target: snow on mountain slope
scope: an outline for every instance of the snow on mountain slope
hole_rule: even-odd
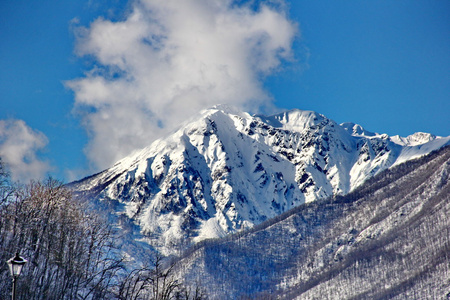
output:
[[[361,136],[370,137],[378,135],[377,133],[370,132],[364,129],[361,125],[349,122],[345,122],[345,123],[340,124],[340,126],[347,130],[351,135],[356,136]]]
[[[398,135],[391,137],[391,140],[396,143],[403,146],[412,146],[421,145],[427,143],[436,139],[436,136],[433,135],[428,133],[418,132],[417,132],[405,138],[403,137],[398,136]]]
[[[335,194],[346,194],[370,177],[402,160],[425,154],[450,142],[450,138],[433,137],[426,143],[415,145],[409,143],[403,145],[385,135],[369,134],[362,129],[349,132],[349,127],[340,125],[320,114],[310,111],[294,110],[271,116],[254,116],[221,105],[204,111],[196,118],[168,137],[155,141],[149,146],[121,160],[107,170],[70,185],[81,196],[86,195],[99,201],[117,203],[111,212],[134,224],[144,240],[166,254],[173,253],[203,239],[221,237],[231,232],[250,227],[300,204]]]

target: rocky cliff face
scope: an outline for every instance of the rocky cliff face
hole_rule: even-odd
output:
[[[347,123],[340,125],[320,114],[310,111],[294,110],[271,116],[254,116],[225,107],[216,107],[205,111],[170,136],[153,142],[150,146],[123,159],[109,169],[70,185],[79,197],[93,199],[110,213],[119,228],[130,231],[138,238],[166,254],[173,253],[203,239],[221,237],[232,232],[251,227],[301,204],[334,195],[346,194],[374,175],[398,163],[425,154],[450,142],[450,137],[442,138],[424,134],[403,138],[371,133],[356,124]]]

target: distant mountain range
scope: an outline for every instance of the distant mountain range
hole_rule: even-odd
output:
[[[172,134],[121,160],[109,169],[69,185],[79,198],[88,199],[99,209],[108,214],[111,222],[131,240],[143,247],[151,247],[164,254],[179,254],[196,243],[206,239],[222,237],[252,227],[302,204],[312,202],[332,196],[346,195],[377,174],[401,163],[427,154],[434,150],[450,144],[450,137],[438,137],[425,133],[417,133],[407,137],[392,136],[369,132],[359,125],[351,123],[338,124],[322,115],[311,111],[293,110],[271,116],[253,115],[224,106],[218,106],[204,111]]]

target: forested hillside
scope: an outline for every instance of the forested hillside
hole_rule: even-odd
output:
[[[142,299],[204,299],[205,295],[200,286],[189,287],[182,285],[172,272],[174,265],[169,263],[161,256],[154,256],[148,252],[148,261],[136,263],[129,257],[125,257],[117,239],[120,234],[102,218],[74,199],[71,191],[60,182],[51,179],[41,182],[32,182],[26,185],[19,186],[9,181],[9,177],[0,159],[0,299],[11,299],[12,278],[6,262],[17,252],[28,261],[17,281],[17,299],[38,300],[89,299],[115,299],[119,300]]]
[[[450,195],[449,175],[450,171],[450,148],[446,147],[426,157],[405,163],[378,175],[350,194],[303,205],[244,233],[234,235],[224,239],[203,242],[189,252],[182,260],[178,271],[188,281],[200,280],[214,299],[262,298],[299,299],[441,299],[450,297]]]

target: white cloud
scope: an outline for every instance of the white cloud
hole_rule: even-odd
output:
[[[31,179],[41,179],[51,168],[49,163],[41,160],[37,157],[36,153],[47,146],[48,141],[47,137],[42,133],[34,130],[28,126],[23,120],[0,120],[0,156],[2,160],[7,166],[11,173],[12,179],[16,181],[26,182]]]
[[[130,14],[122,21],[114,22],[100,18],[93,22],[89,28],[77,28],[78,39],[76,51],[81,56],[93,58],[96,64],[85,76],[66,83],[75,92],[75,110],[80,113],[91,138],[86,150],[88,158],[100,168],[108,167],[115,161],[130,153],[134,149],[147,146],[155,139],[198,111],[216,104],[228,104],[255,111],[259,107],[271,105],[271,98],[263,88],[262,79],[279,67],[283,60],[291,58],[291,46],[297,31],[296,25],[288,19],[284,12],[272,6],[261,4],[256,11],[244,5],[238,5],[230,0],[143,0],[135,2]]]

